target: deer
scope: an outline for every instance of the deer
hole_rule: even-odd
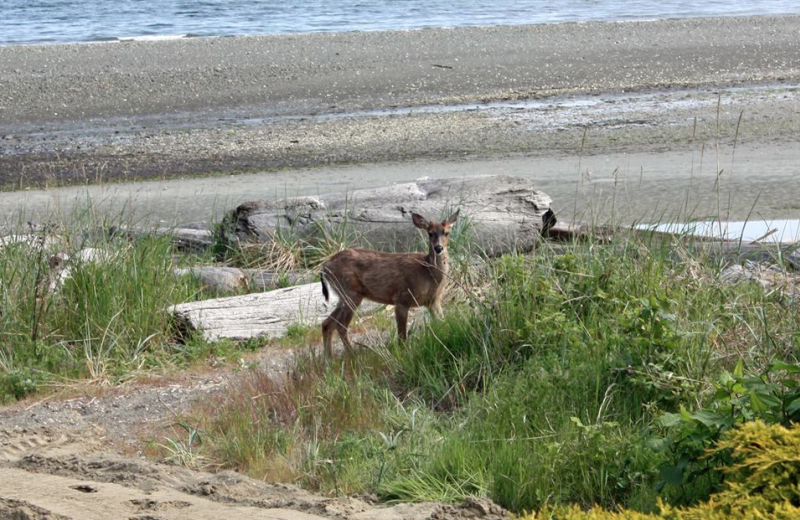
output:
[[[401,342],[406,343],[408,314],[411,308],[425,306],[436,319],[442,317],[441,300],[449,272],[448,257],[449,233],[459,214],[458,210],[442,222],[429,221],[417,213],[411,213],[414,226],[428,233],[428,253],[393,253],[355,248],[346,249],[335,254],[323,264],[320,275],[324,300],[329,301],[328,284],[340,300],[330,316],[321,323],[325,356],[332,357],[332,337],[334,330],[338,332],[348,355],[352,354],[352,346],[348,336],[349,325],[364,298],[380,304],[394,305],[398,336]]]

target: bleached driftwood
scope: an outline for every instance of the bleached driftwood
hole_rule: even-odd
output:
[[[292,324],[316,325],[329,315],[337,301],[336,296],[332,293],[330,303],[324,301],[319,283],[312,283],[266,292],[206,300],[181,304],[170,307],[169,312],[173,315],[180,331],[199,331],[207,340],[212,341],[224,338],[242,340],[257,337],[277,338],[283,336]],[[359,309],[361,313],[370,312],[379,306],[375,304],[365,305]]]
[[[301,197],[278,201],[258,201],[242,204],[227,216],[221,230],[221,240],[230,245],[274,241],[277,231],[283,236],[290,235],[313,245],[327,239],[359,243],[378,249],[407,250],[416,248],[421,236],[411,223],[411,212],[417,212],[429,218],[444,218],[457,208],[462,211],[457,227],[467,227],[473,244],[490,255],[499,254],[513,250],[528,250],[533,248],[542,235],[543,229],[554,223],[550,196],[536,189],[530,180],[502,175],[448,179],[434,179],[322,197]]]

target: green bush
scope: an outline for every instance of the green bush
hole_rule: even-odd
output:
[[[43,378],[41,373],[33,369],[19,370],[15,370],[17,369],[0,374],[0,404],[5,404],[15,399],[17,400],[22,399],[34,393],[38,390]]]

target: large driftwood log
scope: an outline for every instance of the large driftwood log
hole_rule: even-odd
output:
[[[291,324],[316,325],[330,314],[337,302],[335,294],[331,294],[330,302],[324,302],[319,282],[261,293],[206,300],[181,304],[170,307],[169,312],[173,315],[180,331],[199,331],[209,342],[223,338],[242,340],[257,337],[277,338],[283,336]],[[372,312],[378,305],[365,301],[359,309],[359,313]]]
[[[230,245],[274,241],[276,233],[289,235],[313,244],[327,238],[361,244],[378,249],[405,250],[413,248],[419,243],[420,235],[411,222],[411,212],[417,212],[429,218],[444,218],[458,207],[462,211],[457,226],[468,226],[472,243],[488,254],[495,255],[514,250],[528,250],[534,247],[544,229],[554,222],[550,196],[536,189],[529,180],[502,175],[420,181],[330,196],[292,198],[281,201],[258,201],[242,204],[227,216],[222,229],[222,239]]]

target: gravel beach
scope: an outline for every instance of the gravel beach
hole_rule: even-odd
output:
[[[798,173],[800,124],[800,16],[554,24],[550,25],[216,38],[193,38],[163,41],[0,47],[0,186],[7,189],[194,177],[247,172],[285,172],[283,179],[309,174],[297,169],[315,168],[323,179],[350,165],[348,188],[358,188],[361,174],[365,185],[392,182],[389,168],[354,168],[359,165],[413,161],[401,177],[426,170],[499,173],[516,168],[520,158],[538,165],[553,164],[565,182],[552,190],[570,194],[594,172],[581,170],[581,157],[596,157],[595,164],[607,164],[606,178],[619,168],[633,173],[666,172],[657,191],[641,195],[657,201],[674,168],[684,173],[703,161],[707,170],[723,151],[728,171],[735,165],[736,146],[754,151],[749,157],[739,153],[738,178],[771,187],[759,200],[770,207],[769,216],[794,212],[799,193],[783,181]],[[437,161],[459,161],[454,168],[429,166]],[[747,214],[748,201],[740,201],[735,212]],[[648,156],[647,164],[629,159]]]

